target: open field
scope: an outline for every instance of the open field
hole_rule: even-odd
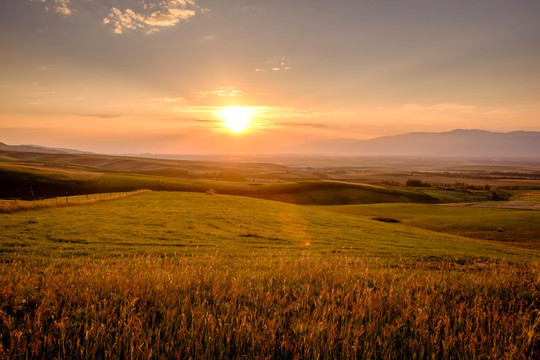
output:
[[[329,159],[318,167],[133,158],[95,155],[4,153],[0,165],[0,205],[5,211],[0,214],[0,359],[35,358],[113,359],[184,358],[388,358],[451,358],[526,359],[540,357],[540,211],[507,208],[512,207],[534,208],[538,203],[537,168],[528,166],[438,166],[420,163],[410,172],[404,164],[386,164],[380,168],[328,167]],[[421,187],[404,186],[410,179],[418,180]]]
[[[311,358],[533,358],[539,355],[540,259],[537,248],[524,249],[511,243],[492,242],[422,229],[417,224],[380,222],[348,209],[377,208],[381,205],[334,207],[303,206],[243,197],[189,193],[148,192],[108,202],[0,214],[1,243],[0,256],[0,358],[99,358]],[[414,205],[434,209],[455,209],[438,205]],[[452,223],[457,226],[459,213]]]
[[[425,230],[403,224],[388,224],[347,214],[337,213],[330,214],[327,208],[308,207],[271,201],[221,195],[166,192],[149,192],[115,201],[86,205],[31,211],[0,215],[0,222],[4,239],[0,251],[5,256],[54,256],[62,258],[77,256],[99,257],[103,254],[118,256],[154,252],[161,254],[190,253],[199,247],[212,252],[221,252],[245,254],[262,249],[298,250],[322,253],[337,252],[356,255],[385,257],[398,249],[397,254],[418,258],[435,255],[453,257],[475,257],[479,254],[490,258],[519,259],[532,255],[519,249]]]

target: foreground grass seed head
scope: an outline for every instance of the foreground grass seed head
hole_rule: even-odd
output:
[[[0,320],[0,357],[97,358],[243,358],[423,358],[435,356],[442,358],[533,358],[539,355],[540,343],[538,309],[540,268],[498,263],[471,264],[453,269],[437,263],[427,264],[447,268],[435,270],[424,267],[381,267],[377,260],[335,257],[284,258],[276,253],[263,257],[241,258],[222,256],[177,257],[173,259],[142,257],[120,260],[82,261],[46,266],[31,262],[18,262],[1,265]]]

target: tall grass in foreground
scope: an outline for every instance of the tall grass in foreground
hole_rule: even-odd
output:
[[[95,260],[79,260],[68,263],[40,263],[32,260],[0,264],[0,358],[20,359],[29,358],[113,359],[120,358],[331,358],[438,359],[461,358],[522,359],[540,357],[540,265],[475,262],[465,263],[408,261],[398,266],[384,265],[373,259],[338,257],[297,257],[270,254],[264,257],[230,257],[214,255],[168,258],[153,257]]]

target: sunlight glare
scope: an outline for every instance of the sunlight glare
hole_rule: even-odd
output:
[[[234,106],[222,108],[218,113],[218,116],[222,119],[223,125],[231,131],[236,133],[241,132],[247,129],[249,125],[252,113],[251,109],[247,107]]]

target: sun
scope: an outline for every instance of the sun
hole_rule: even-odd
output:
[[[223,125],[231,131],[231,132],[238,133],[242,132],[248,128],[250,124],[250,118],[252,114],[251,109],[247,107],[235,106],[231,106],[229,107],[225,107],[218,111],[217,114],[223,121]]]

